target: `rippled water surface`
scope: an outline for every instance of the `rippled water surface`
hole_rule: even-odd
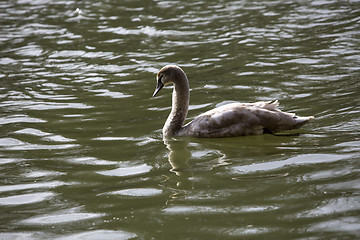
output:
[[[285,1],[136,1],[85,1],[9,0],[0,2],[0,193],[0,239],[330,239],[358,239],[360,235],[360,130],[360,2],[351,0]],[[156,98],[151,97],[155,87],[155,75],[160,67],[170,63],[180,65],[189,76],[191,88],[189,119],[226,101],[254,101],[280,99],[281,109],[305,116],[314,115],[316,119],[298,131],[299,135],[281,136],[266,135],[223,139],[181,139],[164,142],[160,131],[170,109],[171,92],[168,87]]]

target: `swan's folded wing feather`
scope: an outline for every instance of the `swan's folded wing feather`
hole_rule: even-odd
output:
[[[260,134],[266,129],[270,132],[276,132],[298,128],[313,118],[314,117],[297,117],[295,114],[283,112],[277,108],[279,102],[275,101],[276,102],[259,102],[251,104],[249,103],[234,103],[226,105],[213,109],[202,114],[197,117],[192,121],[183,127],[179,133],[179,135],[184,135],[198,137],[227,137]]]
[[[256,134],[260,134],[259,131],[263,132],[260,124],[260,120],[258,116],[254,112],[254,107],[245,106],[241,104],[229,104],[230,106],[226,105],[209,111],[202,114],[197,117],[192,121],[183,127],[180,135],[185,135],[197,137],[226,137],[246,135]]]

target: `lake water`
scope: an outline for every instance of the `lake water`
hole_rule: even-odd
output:
[[[360,20],[360,2],[351,0],[281,1],[206,1],[116,0],[92,1],[9,0],[0,2],[0,212],[0,239],[360,239],[360,233]],[[227,101],[249,102],[279,99],[282,109],[303,116],[315,115],[314,120],[291,136],[266,135],[221,139],[176,139],[163,142],[161,129],[170,110],[171,90],[167,87],[155,98],[150,97],[155,89],[157,71],[166,64],[179,64],[190,79],[191,97],[188,119]]]

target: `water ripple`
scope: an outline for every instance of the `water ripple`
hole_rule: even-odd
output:
[[[163,209],[163,212],[167,214],[185,214],[189,215],[204,214],[228,214],[251,213],[262,212],[273,211],[278,209],[278,207],[272,206],[253,206],[231,207],[226,207],[204,206],[173,206],[175,207],[170,207]]]
[[[109,176],[124,177],[131,176],[142,175],[151,171],[152,167],[147,165],[148,164],[142,164],[137,166],[121,167],[116,169],[103,171],[99,171],[96,173],[103,175]]]
[[[348,234],[353,235],[353,234],[357,237],[359,237],[360,235],[357,231],[353,231],[356,229],[360,229],[360,219],[357,217],[341,217],[339,218],[320,222],[315,224],[307,229],[308,231],[313,232],[321,233],[326,232],[328,233],[331,232],[335,233],[340,232],[343,234]]]
[[[238,166],[232,166],[232,171],[239,173],[249,173],[259,171],[270,171],[283,168],[286,166],[295,165],[313,164],[322,163],[327,163],[347,159],[353,156],[349,154],[340,155],[330,154],[307,154],[305,155],[300,155],[283,160],[267,162],[263,163],[256,163],[248,165]]]
[[[54,239],[59,240],[64,240],[71,239],[75,240],[92,239],[122,239],[124,240],[129,239],[133,239],[138,237],[137,234],[129,232],[117,230],[118,231],[106,230],[92,230],[94,231],[90,231],[74,234],[70,234],[60,237]]]
[[[151,188],[134,188],[132,189],[125,189],[116,191],[108,192],[110,193],[105,193],[103,194],[110,195],[114,195],[128,197],[132,197],[136,198],[141,197],[150,197],[158,195],[163,193],[163,191],[159,189]]]
[[[40,192],[38,193],[21,194],[14,196],[4,197],[0,198],[0,205],[4,205],[9,206],[15,205],[32,204],[40,202],[47,200],[56,196],[56,194],[52,192]]]
[[[10,115],[6,117],[1,117],[0,120],[0,124],[4,124],[21,123],[43,123],[48,121],[42,119],[31,117],[22,114],[18,114],[16,115]]]
[[[31,150],[46,150],[63,149],[67,149],[74,148],[80,146],[77,144],[68,144],[54,145],[34,144],[26,142],[13,138],[0,138],[0,147],[1,147],[6,150],[14,151]],[[49,140],[57,142],[72,142],[75,140],[65,138],[61,136],[51,136],[50,138],[48,137]]]
[[[114,33],[120,35],[135,35],[144,34],[152,37],[161,36],[185,36],[190,35],[201,34],[201,32],[199,31],[187,31],[167,30],[157,30],[156,28],[148,26],[142,27],[139,29],[127,29],[122,27],[110,28],[106,26],[104,27],[100,26],[99,28],[99,32],[109,32]]]
[[[311,209],[305,212],[298,214],[298,217],[320,217],[325,215],[329,215],[342,213],[351,212],[355,212],[360,210],[360,197],[358,196],[354,196],[352,197],[343,197],[332,199],[328,199],[325,203],[321,205],[316,207],[315,209]]]
[[[69,183],[64,182],[60,181],[48,181],[50,182],[34,183],[22,184],[4,185],[0,186],[0,191],[2,192],[15,191],[33,189],[41,189],[54,188],[60,186],[68,185]]]
[[[66,224],[74,222],[87,220],[97,218],[103,217],[105,215],[103,214],[95,213],[79,212],[75,212],[78,210],[74,209],[69,209],[67,210],[61,211],[43,215],[33,217],[20,221],[19,224],[34,225],[43,225],[62,224]]]
[[[308,239],[324,236],[328,238],[359,238],[359,127],[359,29],[360,13],[357,0],[343,1],[330,0],[300,1],[139,1],[64,1],[22,0],[0,2],[1,25],[0,30],[0,99],[0,204],[3,209],[0,238],[39,239],[171,239],[175,237],[183,239],[265,238]],[[213,107],[234,101],[281,100],[282,109],[302,115],[315,115],[315,120],[300,130],[298,136],[259,136],[229,139],[183,139],[173,145],[162,142],[160,130],[170,110],[170,90],[155,99],[151,99],[157,70],[169,63],[181,65],[189,77],[191,89],[189,119]]]

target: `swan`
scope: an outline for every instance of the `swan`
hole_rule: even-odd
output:
[[[168,84],[174,84],[172,99],[172,108],[162,130],[164,138],[178,137],[183,136],[203,138],[237,137],[237,136],[256,135],[267,133],[272,133],[299,128],[310,120],[314,118],[313,116],[305,117],[296,116],[295,114],[284,112],[278,109],[278,101],[247,103],[230,103],[213,109],[199,115],[186,125],[183,125],[188,112],[190,96],[188,79],[184,71],[179,67],[175,65],[168,65],[160,69],[156,77],[157,83],[153,97],[155,97],[164,86]]]

